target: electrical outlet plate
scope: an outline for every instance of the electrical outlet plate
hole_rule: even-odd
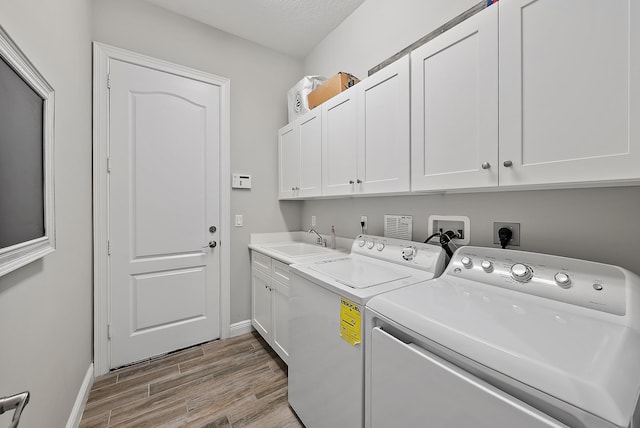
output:
[[[453,242],[458,245],[468,245],[470,241],[470,219],[466,216],[455,216],[431,215],[428,219],[428,236],[430,236],[434,233],[439,232],[445,232],[449,230],[460,233],[462,230],[462,239],[453,239]]]
[[[368,217],[364,215],[362,215],[360,220],[361,224],[362,231],[365,233],[367,233],[368,225]]]
[[[512,237],[507,246],[520,246],[520,223],[506,222],[493,222],[493,243],[499,245],[500,243],[498,232],[502,227],[510,228],[513,234]]]

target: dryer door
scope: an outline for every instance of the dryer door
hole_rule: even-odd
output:
[[[488,428],[503,427],[540,428],[544,427],[567,428],[567,426],[559,422],[440,358],[413,344],[406,344],[377,327],[372,332],[371,365],[371,395],[370,408],[365,410],[370,414],[371,428],[384,428],[394,426],[418,427],[423,426],[461,428]]]

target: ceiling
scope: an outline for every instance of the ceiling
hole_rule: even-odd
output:
[[[366,0],[147,0],[148,2],[248,40],[297,58],[302,58],[307,54],[328,34]]]

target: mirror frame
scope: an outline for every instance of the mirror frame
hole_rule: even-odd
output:
[[[44,236],[7,247],[0,248],[0,277],[55,251],[55,222],[54,199],[54,136],[55,132],[54,123],[54,90],[0,25],[0,57],[43,99],[43,163],[44,229]]]

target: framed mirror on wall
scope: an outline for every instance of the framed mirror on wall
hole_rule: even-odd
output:
[[[54,90],[0,25],[0,276],[45,256],[55,250],[54,179],[53,149],[54,145]]]

